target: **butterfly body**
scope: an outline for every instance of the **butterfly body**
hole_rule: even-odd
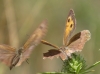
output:
[[[15,65],[16,67],[17,62],[18,63],[20,59],[20,55],[18,54],[16,54],[12,60],[11,62],[10,71]]]
[[[11,62],[10,71],[15,65],[16,67],[16,65],[19,61],[22,55],[22,51],[24,50],[21,46],[21,48],[17,50],[15,55]]]

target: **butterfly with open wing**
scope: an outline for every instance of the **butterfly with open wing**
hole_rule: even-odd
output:
[[[0,61],[4,63],[11,68],[10,69],[10,70],[15,66],[20,66],[22,63],[23,62],[27,60],[32,52],[35,46],[37,46],[40,42],[42,38],[43,38],[47,31],[47,22],[48,21],[44,20],[33,33],[22,47],[17,50],[14,48],[8,45],[2,44],[0,46]]]
[[[71,54],[77,52],[78,51],[82,51],[83,48],[85,44],[88,40],[90,40],[91,35],[89,31],[90,30],[84,30],[76,34],[72,37],[71,36],[76,27],[76,22],[75,15],[73,10],[72,8],[69,12],[67,19],[67,21],[65,27],[64,35],[63,40],[63,46],[61,47],[59,47],[44,40],[41,40],[41,44],[42,43],[46,45],[48,45],[54,48],[55,49],[51,49],[47,51],[49,52],[43,53],[43,59],[48,58],[53,58],[54,56],[59,57],[63,60],[69,59],[67,58],[72,56],[71,55]]]

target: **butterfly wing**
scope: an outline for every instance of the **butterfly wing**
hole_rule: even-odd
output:
[[[91,35],[91,34],[89,30],[84,30],[80,32],[73,36],[70,40],[68,44],[68,48],[71,50],[77,51],[81,51],[83,48],[85,44],[89,39],[90,41]]]
[[[89,30],[84,30],[80,32],[73,36],[70,40],[67,47],[65,47],[65,50],[66,48],[65,53],[70,57],[72,53],[79,51],[83,51],[82,50],[85,44],[89,39],[90,41],[91,35]],[[66,58],[63,58],[64,61]]]
[[[65,52],[60,49],[60,50],[55,49],[52,49],[48,50],[48,52],[44,53],[43,54],[43,59],[50,58],[51,59],[55,57],[57,57],[58,59],[59,55],[61,59],[64,60],[68,58]]]
[[[40,25],[34,32],[26,42],[23,47],[24,50],[23,51],[22,56],[19,61],[17,65],[16,66],[22,65],[21,64],[22,62],[29,58],[29,57],[33,50],[35,46],[39,44],[42,38],[43,38],[47,31],[47,21],[45,21],[47,20],[43,21]]]
[[[67,19],[67,21],[65,27],[64,35],[63,40],[63,45],[65,45],[66,46],[70,38],[70,37],[74,30],[76,25],[76,21],[74,11],[71,9],[69,12]]]
[[[46,41],[45,40],[41,40],[41,44],[42,43],[49,46],[53,47],[57,49],[59,49],[59,47]]]
[[[43,59],[48,58],[54,58],[52,57],[57,56],[58,57],[61,52],[59,47],[48,42],[44,40],[41,40],[41,44],[42,43],[49,46],[56,48],[55,49],[51,49],[48,51],[49,52],[43,53]],[[58,49],[58,50],[57,51],[57,49]]]
[[[43,54],[43,59],[50,58],[51,60],[54,56],[59,57],[59,53],[60,55],[61,51],[55,49],[52,49],[48,50],[48,52],[44,53]]]
[[[0,61],[4,63],[5,64],[10,67],[13,59],[15,55],[15,48],[9,47],[11,46],[6,45],[2,44],[4,45],[0,45]]]

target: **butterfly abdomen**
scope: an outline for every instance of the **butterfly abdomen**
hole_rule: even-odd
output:
[[[20,58],[20,55],[17,55],[17,53],[13,59],[12,59],[11,63],[10,70],[15,66],[17,66],[15,65],[19,62]]]

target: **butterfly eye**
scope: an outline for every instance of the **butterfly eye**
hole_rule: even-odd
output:
[[[70,22],[70,19],[68,19],[68,22]]]

